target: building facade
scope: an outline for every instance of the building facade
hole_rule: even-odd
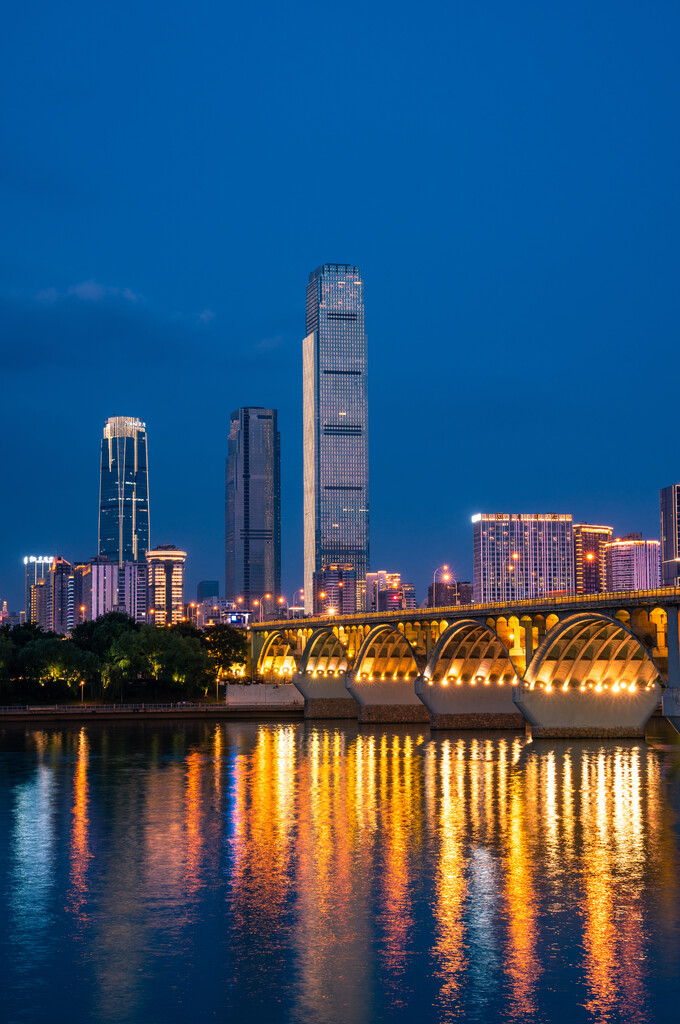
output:
[[[258,407],[243,407],[231,414],[226,465],[225,536],[225,565],[226,597],[229,602],[241,599],[245,607],[251,609],[254,601],[269,593],[278,598],[281,588],[281,502],[280,479],[280,437],[277,424],[277,410]]]
[[[150,623],[159,626],[172,625],[182,620],[184,611],[184,568],[187,554],[172,545],[163,545],[145,553],[148,569],[148,613]]]
[[[607,591],[635,590],[654,589],[660,586],[661,575],[660,542],[656,540],[643,540],[640,533],[627,535],[606,545],[605,551]]]
[[[24,606],[26,621],[38,621],[31,618],[31,586],[43,579],[47,577],[50,568],[54,560],[54,556],[24,556],[24,582],[25,602]]]
[[[680,586],[680,484],[675,484],[660,490],[661,548],[661,586]]]
[[[436,581],[435,590],[435,607],[444,607],[460,605],[467,605],[473,603],[473,584],[468,581]],[[433,585],[429,584],[428,589],[427,607],[433,607]]]
[[[304,578],[305,608],[310,613],[313,608],[313,575],[325,565],[350,563],[356,570],[358,610],[363,610],[365,576],[369,568],[368,426],[366,338],[365,334],[363,281],[359,267],[345,264],[324,264],[310,274],[307,290],[306,313],[306,335],[303,344],[304,518]]]
[[[613,527],[595,525],[583,523],[573,525],[574,537],[574,556],[575,586],[577,594],[592,594],[606,591],[606,568],[605,553],[606,545],[611,542]]]
[[[566,514],[536,514],[484,513],[473,516],[474,568],[473,587],[475,603],[508,602],[545,596],[575,593],[573,517]]]
[[[343,615],[356,613],[356,568],[347,562],[346,564],[331,564],[324,566],[313,574],[313,609],[315,615]]]
[[[129,417],[110,417],[105,423],[101,445],[98,554],[119,565],[144,559],[150,542],[148,462],[146,426],[141,420]]]

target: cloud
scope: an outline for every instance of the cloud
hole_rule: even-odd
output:
[[[74,297],[85,302],[101,302],[106,299],[120,298],[135,303],[142,301],[141,297],[133,292],[129,287],[121,288],[101,284],[92,280],[89,280],[67,288],[63,293],[52,287],[42,290],[36,294],[35,299],[43,303],[53,303],[62,298]]]

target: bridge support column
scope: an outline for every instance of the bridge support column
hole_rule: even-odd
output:
[[[678,732],[680,732],[680,642],[678,612],[678,607],[674,605],[666,608],[667,616],[668,677],[668,685],[664,692],[662,700],[662,709],[664,715]]]

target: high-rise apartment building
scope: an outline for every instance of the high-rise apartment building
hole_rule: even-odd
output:
[[[91,617],[94,621],[99,617],[118,609],[119,605],[118,589],[119,585],[119,564],[104,557],[99,557],[91,560],[90,567],[91,605]]]
[[[606,546],[612,539],[613,527],[595,525],[583,523],[573,525],[574,537],[574,554],[575,586],[577,594],[592,594],[606,591],[606,574],[605,551]]]
[[[340,615],[353,614],[356,610],[356,570],[352,564],[328,564],[313,574],[314,615]]]
[[[280,484],[280,437],[277,425],[277,410],[259,407],[243,407],[231,414],[226,465],[226,493],[225,512],[226,524],[225,562],[226,598],[233,602],[242,597],[242,603],[249,609],[266,594],[278,598],[281,587],[281,507]]]
[[[146,557],[148,568],[148,609],[150,622],[159,626],[173,624],[182,621],[184,604],[184,567],[187,553],[171,545],[165,544],[147,552]]]
[[[359,267],[345,264],[324,264],[310,274],[307,290],[306,313],[306,335],[303,344],[304,515],[304,586],[306,611],[313,611],[313,574],[327,564],[351,564],[356,569],[358,608],[363,608],[365,577],[369,567],[368,434],[366,339],[365,335],[363,283]]]
[[[105,422],[101,447],[98,554],[119,565],[125,562],[143,561],[149,548],[149,497],[147,443],[146,425],[141,421],[132,417],[115,416]]]
[[[54,556],[24,556],[24,571],[25,611],[26,621],[38,621],[31,618],[31,586],[36,584],[38,581],[47,577],[50,568],[54,560]]]
[[[624,590],[638,590],[655,589],[659,587],[661,574],[660,561],[660,542],[656,540],[643,540],[641,533],[632,533],[607,544],[605,550],[607,592],[614,592]]]
[[[400,573],[391,573],[384,570],[375,571],[366,574],[365,610],[370,612],[392,610],[415,609],[417,605],[414,585],[403,582]]]
[[[675,484],[660,490],[661,537],[661,586],[680,586],[680,484]]]
[[[570,594],[574,592],[573,516],[565,514],[484,514],[473,515],[474,563],[474,602],[481,603],[500,601],[505,602],[541,597],[551,594]]]
[[[72,564],[63,557],[58,557],[53,560],[46,580],[47,586],[47,615],[50,629],[55,632],[64,635],[70,632],[75,623],[75,578]]]

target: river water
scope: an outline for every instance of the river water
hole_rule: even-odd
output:
[[[673,1018],[680,998],[680,748],[662,733],[655,741],[526,741],[521,733],[433,733],[422,727],[360,727],[351,724],[238,722],[1,729],[0,734],[0,1018],[8,1022],[161,1022],[217,1020],[355,1024],[377,1021],[654,1021]]]

